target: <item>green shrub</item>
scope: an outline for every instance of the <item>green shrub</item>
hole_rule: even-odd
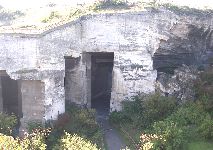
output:
[[[20,142],[21,145],[24,150],[46,150],[47,144],[46,146],[45,139],[45,133],[42,132],[44,131],[39,131],[41,132],[35,132],[31,134],[27,134]]]
[[[147,128],[154,122],[163,119],[172,113],[176,108],[176,102],[175,98],[162,96],[158,93],[157,93],[149,95],[145,96],[139,96],[133,97],[133,101],[124,101],[123,103],[123,107],[122,111],[118,112],[115,112],[111,113],[110,117],[110,121],[113,123],[130,123],[134,125],[136,127],[140,127]]]
[[[17,118],[14,114],[10,115],[2,113],[0,113],[0,133],[7,134],[5,135],[10,135],[12,134],[12,130],[15,126],[17,123]]]
[[[144,134],[142,133],[140,137],[139,150],[149,150],[154,149],[154,145],[157,149],[157,147],[160,148],[160,146],[157,146],[157,141],[159,141],[163,139],[163,137],[155,134]]]
[[[165,119],[167,121],[171,121],[175,122],[179,126],[186,129],[185,132],[187,133],[188,137],[189,138],[194,139],[198,138],[197,139],[201,138],[212,139],[213,137],[213,121],[209,113],[205,111],[203,107],[199,103],[191,102],[187,104],[184,104],[186,105],[180,107],[177,111],[172,114],[172,115]]]
[[[59,145],[57,145],[52,149],[57,150],[67,149],[74,150],[98,150],[97,146],[94,144],[93,144],[89,141],[75,134],[73,135],[70,134],[65,132],[65,134],[60,141]]]
[[[121,112],[120,112],[115,111],[111,113],[109,117],[110,122],[115,124],[119,124],[119,123],[127,121],[129,119]]]
[[[192,102],[187,104],[186,104],[181,107],[175,112],[170,116],[166,119],[169,120],[171,120],[177,123],[178,123],[179,126],[184,126],[195,125],[199,125],[208,114],[208,113],[205,112],[201,106],[196,103]]]
[[[200,136],[205,138],[208,139],[213,139],[213,121],[210,116],[206,116],[204,120],[202,121],[198,127],[198,129],[197,129]]]
[[[11,136],[3,135],[5,134],[0,134],[0,149],[15,150],[45,150],[47,145],[45,143],[45,138],[49,132],[49,129],[45,129],[47,130],[38,130],[31,134],[26,134],[24,138],[22,139],[15,139]]]
[[[200,96],[198,100],[196,101],[198,105],[202,106],[204,110],[211,114],[213,117],[213,96],[205,95],[205,94],[201,96]]]
[[[103,135],[101,130],[95,118],[95,110],[93,109],[79,108],[75,106],[69,106],[69,108],[67,108],[67,112],[59,116],[59,120],[54,123],[54,128],[52,132],[48,138],[48,142],[57,142],[57,139],[54,138],[55,136],[56,135],[60,137],[63,133],[63,131],[67,131],[65,132],[72,134],[76,134],[91,141],[91,142],[96,143],[98,147],[103,147]]]
[[[204,108],[207,111],[213,115],[212,113],[213,111],[213,67],[211,67],[207,70],[201,73],[199,77],[195,82],[195,89],[197,100]]]
[[[145,126],[148,126],[152,124],[153,122],[164,119],[166,117],[172,113],[174,111],[175,111],[177,104],[176,105],[176,100],[172,97],[167,97],[163,96],[158,93],[150,95],[149,96],[145,96],[143,102],[143,122]]]
[[[123,107],[122,111],[116,112],[116,111],[111,113],[109,118],[111,122],[115,124],[124,123],[124,124],[127,123],[131,123],[136,126],[140,123],[142,114],[143,114],[143,111],[142,102],[139,96],[137,96],[133,97],[133,99],[135,101],[125,101],[122,103]]]
[[[27,129],[29,133],[32,133],[34,130],[39,129],[44,129],[44,128],[41,122],[39,121],[33,120],[35,121],[31,121],[27,123]]]
[[[153,133],[141,134],[140,139],[140,145],[139,149],[142,150],[176,150],[183,149],[183,146],[186,141],[185,135],[184,133],[184,129],[181,128],[177,126],[177,124],[171,121],[161,121],[154,123],[152,130]]]
[[[125,120],[129,122],[134,122],[132,123],[136,124],[136,127],[141,121],[141,119],[143,115],[144,109],[143,104],[142,97],[138,96],[136,96],[132,98],[134,100],[132,101],[124,101],[123,104],[123,111],[122,111],[125,117]]]
[[[167,118],[165,120],[174,122],[179,126],[185,129],[185,132],[188,138],[192,140],[191,141],[199,139],[203,137],[209,137],[208,133],[207,132],[211,131],[211,125],[209,124],[211,119],[210,115],[204,110],[202,106],[197,103],[193,102],[188,103],[180,107],[179,108],[179,109]],[[210,119],[209,120],[209,122],[205,122],[206,118]]]
[[[48,150],[52,150],[55,145],[58,145],[59,141],[63,135],[63,132],[61,131],[59,131],[55,129],[54,128],[48,136],[47,136],[46,140],[47,148]]]
[[[3,150],[22,150],[22,149],[21,145],[20,145],[18,140],[14,139],[12,136],[8,136],[0,133],[0,149]]]
[[[154,145],[152,146],[154,147],[153,149],[157,150],[161,148],[161,149],[170,150],[176,150],[183,149],[183,145],[185,141],[186,142],[184,131],[184,129],[179,127],[178,126],[175,122],[169,121],[161,121],[154,123],[153,128],[154,133],[162,137],[163,138],[158,138],[157,140],[153,141]]]

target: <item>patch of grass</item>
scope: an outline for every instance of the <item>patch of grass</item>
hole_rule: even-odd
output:
[[[213,150],[213,142],[201,141],[197,142],[192,142],[187,144],[187,150]]]
[[[52,21],[54,19],[60,19],[61,15],[60,16],[58,11],[52,11],[49,16],[44,18],[42,21],[43,23],[47,23]]]
[[[80,16],[85,13],[86,13],[86,11],[82,9],[73,9],[75,10],[70,10],[69,17],[70,18],[72,18],[76,16]]]
[[[100,10],[113,9],[128,9],[129,7],[128,3],[126,2],[128,1],[120,0],[104,0],[102,1],[96,2],[93,7],[93,10],[96,11]]]

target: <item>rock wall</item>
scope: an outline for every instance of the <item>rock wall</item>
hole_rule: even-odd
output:
[[[42,83],[39,81],[21,81],[21,86],[22,108],[22,112],[23,116],[20,120],[22,127],[21,131],[26,129],[29,122],[32,121],[41,121],[42,124],[45,121],[43,117],[45,111],[44,104],[44,83]]]
[[[0,112],[3,112],[3,103],[2,90],[2,84],[0,79]]]
[[[213,56],[213,42],[212,44],[213,36],[213,31],[211,27],[209,26],[201,26],[201,27],[189,24],[178,24],[173,27],[173,28],[170,33],[169,38],[167,41],[163,40],[160,41],[160,45],[155,54],[153,59],[154,63],[154,68],[161,72],[170,73],[170,74],[174,73],[174,69],[175,69],[182,66],[182,64],[190,65],[194,65],[200,68],[204,68],[209,65],[209,58]]]
[[[0,34],[0,70],[6,70],[9,75],[14,79],[29,80],[39,80],[44,83],[44,99],[43,101],[45,110],[44,117],[45,120],[52,119],[56,119],[59,114],[65,112],[65,93],[64,88],[65,66],[65,57],[80,58],[79,62],[78,71],[81,74],[76,73],[76,85],[73,90],[78,91],[74,97],[74,102],[81,104],[89,104],[89,88],[88,71],[90,67],[89,62],[83,59],[85,54],[92,52],[114,52],[114,56],[113,79],[111,97],[111,111],[121,109],[121,102],[126,98],[128,98],[138,93],[147,93],[154,92],[156,88],[157,71],[160,72],[173,73],[174,69],[184,64],[204,64],[205,60],[212,54],[213,37],[212,33],[213,18],[211,14],[201,13],[196,14],[184,13],[178,13],[163,9],[158,10],[149,10],[140,12],[92,15],[83,16],[75,21],[47,31],[40,35],[10,34]]]

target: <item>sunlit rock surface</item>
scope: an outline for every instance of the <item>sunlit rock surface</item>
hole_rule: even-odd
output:
[[[155,10],[150,10],[139,12],[91,15],[83,16],[75,21],[66,24],[52,29],[40,34],[28,34],[16,33],[6,34],[2,33],[0,36],[0,70],[5,70],[12,79],[23,81],[26,80],[39,80],[44,88],[40,89],[44,96],[40,99],[44,107],[44,111],[42,119],[46,120],[53,119],[57,119],[57,116],[65,111],[65,94],[71,94],[70,102],[74,102],[83,105],[90,106],[90,82],[88,73],[91,68],[91,61],[89,55],[92,52],[114,52],[114,56],[112,76],[112,84],[110,106],[111,111],[117,110],[121,110],[121,102],[125,99],[140,93],[151,93],[156,91],[156,87],[161,89],[165,93],[176,95],[181,99],[187,98],[193,96],[193,92],[182,89],[185,82],[195,78],[191,72],[187,70],[176,70],[180,67],[190,65],[198,68],[204,68],[210,65],[208,60],[211,58],[213,51],[213,17],[212,13],[199,12],[195,13],[171,11],[163,9]],[[70,75],[64,80],[65,74],[65,57],[71,57],[79,60],[69,69]],[[27,112],[22,116],[28,119]],[[177,85],[174,78],[179,78]],[[69,81],[64,84],[64,81]]]

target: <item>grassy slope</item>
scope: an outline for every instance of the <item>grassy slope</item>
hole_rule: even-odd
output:
[[[187,150],[213,150],[213,142],[204,141],[200,141],[198,142],[192,142],[187,145]]]

